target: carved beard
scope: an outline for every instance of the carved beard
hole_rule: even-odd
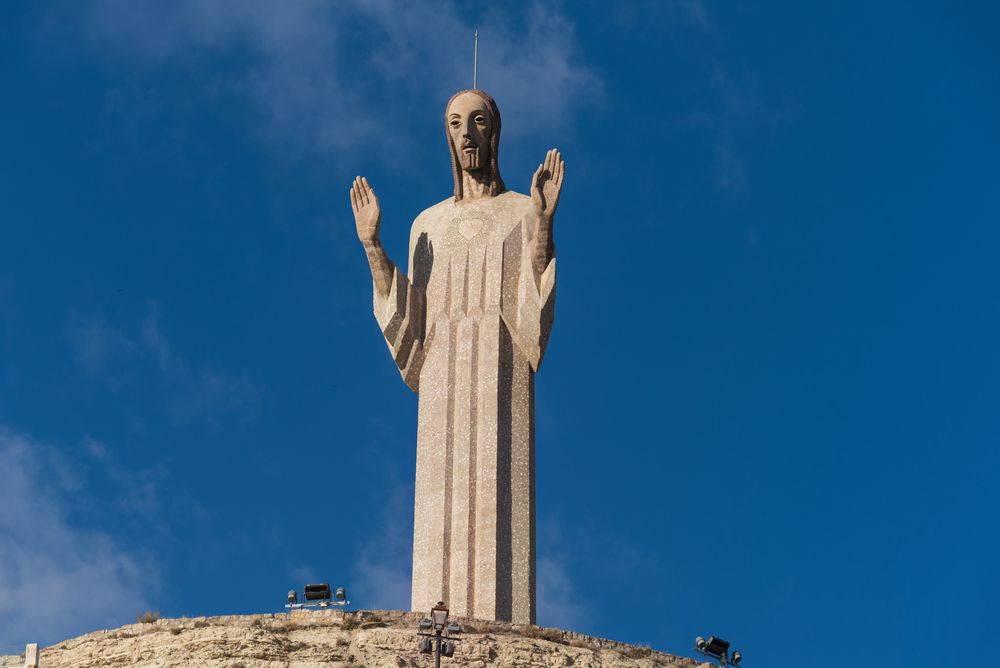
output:
[[[462,148],[458,150],[459,163],[464,171],[476,171],[482,168],[484,161],[480,158],[484,152],[482,148],[478,146],[473,146],[472,149]]]

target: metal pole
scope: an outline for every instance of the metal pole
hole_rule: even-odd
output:
[[[476,29],[474,39],[474,76],[473,89],[477,89],[477,79],[478,57],[478,31]]]
[[[436,634],[437,636],[436,641],[436,649],[435,668],[440,668],[441,664],[441,630],[437,630]]]

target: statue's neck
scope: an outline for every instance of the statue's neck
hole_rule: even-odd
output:
[[[461,170],[462,182],[462,196],[463,200],[475,200],[491,196],[490,188],[491,182],[491,175],[488,167],[472,171]]]

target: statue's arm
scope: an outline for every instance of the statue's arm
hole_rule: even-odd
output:
[[[565,164],[558,150],[553,149],[548,152],[544,161],[539,166],[532,179],[531,194],[535,219],[535,230],[530,242],[530,253],[536,284],[540,281],[542,276],[555,254],[552,231],[555,213],[557,207],[565,173]]]
[[[358,233],[367,257],[373,280],[373,310],[390,352],[404,380],[414,391],[418,391],[419,373],[423,360],[424,340],[425,300],[423,290],[413,284],[409,279],[389,258],[378,237],[380,221],[380,211],[378,201],[373,190],[364,178],[358,176],[351,188],[351,197]],[[413,244],[411,243],[411,267],[413,264]]]
[[[517,344],[528,360],[533,370],[537,371],[544,355],[554,319],[556,274],[555,247],[553,241],[553,223],[566,168],[557,149],[551,149],[534,174],[531,185],[531,206],[525,215],[519,238],[506,241],[520,246],[520,262],[504,263],[504,290],[512,290],[504,295],[503,304],[504,319]],[[516,272],[517,276],[507,280],[507,271]]]
[[[379,235],[381,212],[377,197],[365,178],[358,176],[352,184],[350,194],[358,235],[366,254],[376,290],[382,297],[388,296],[395,267],[382,246]]]

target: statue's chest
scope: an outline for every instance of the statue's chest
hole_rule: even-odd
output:
[[[433,250],[433,260],[426,294],[429,320],[435,320],[443,317],[452,320],[499,312],[503,282],[505,246],[509,250],[511,236],[520,237],[520,221],[495,215],[492,211],[475,208],[457,211],[441,219],[430,239]]]

